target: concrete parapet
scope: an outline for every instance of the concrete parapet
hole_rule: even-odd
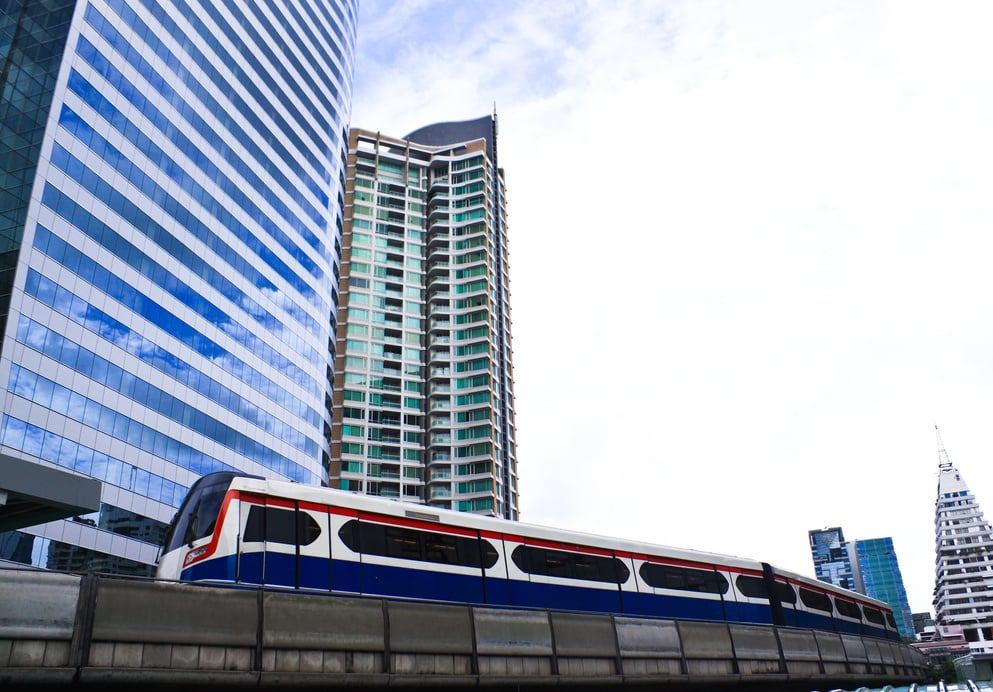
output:
[[[302,598],[299,594],[288,592],[266,592],[263,596],[263,620],[262,643],[264,647],[329,650],[336,651],[383,651],[385,646],[385,623],[382,602],[378,600],[319,595],[308,595]],[[252,634],[253,644],[255,636],[253,627]]]
[[[164,643],[195,645],[255,646],[258,612],[256,591],[224,588],[204,589],[196,586],[115,579],[100,579],[93,617],[93,641]]]
[[[767,627],[732,624],[727,626],[730,633],[739,672],[744,675],[767,674],[776,674],[785,672],[783,665],[776,628]]]
[[[664,658],[678,661],[682,660],[682,651],[680,634],[675,621],[641,618],[617,617],[615,623],[620,656],[625,660],[630,659]]]
[[[818,675],[822,673],[821,659],[816,638],[813,631],[781,628],[777,631],[787,671],[791,676],[799,676],[808,677]]]
[[[556,653],[561,657],[607,658],[612,661],[618,656],[618,645],[614,625],[609,615],[598,615],[557,612],[551,612],[551,621],[554,632]]]
[[[24,570],[12,570],[3,572],[0,582],[0,639],[30,639],[37,638],[70,640],[73,634],[81,577],[56,573]]]
[[[471,656],[473,649],[473,625],[471,611],[468,606],[450,605],[410,602],[391,602],[388,609],[391,652],[430,654],[442,654]]]
[[[858,635],[842,634],[841,637],[849,667],[849,672],[859,674],[870,673],[871,667],[865,640]]]
[[[524,611],[505,609],[477,608],[473,610],[478,655],[523,656],[551,656],[554,652],[551,625],[548,613],[543,611]]]
[[[172,584],[138,580],[0,571],[0,685],[100,684],[120,687],[147,684],[204,686],[216,684],[305,687],[368,686],[473,687],[554,685],[565,688],[629,684],[709,688],[792,680],[811,681],[810,690],[834,681],[884,684],[920,680],[925,670],[924,657],[904,645],[850,635],[766,626],[391,600],[334,595]]]
[[[734,675],[738,673],[732,640],[727,623],[719,623],[696,621],[679,621],[678,625],[687,674],[692,675]]]

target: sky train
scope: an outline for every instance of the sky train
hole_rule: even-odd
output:
[[[389,597],[662,617],[795,626],[900,640],[891,607],[881,601],[752,560],[590,535],[352,494],[344,491],[266,479],[233,472],[218,472],[201,477],[191,488],[168,530],[156,576],[165,580],[224,582]]]

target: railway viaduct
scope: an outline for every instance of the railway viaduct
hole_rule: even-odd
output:
[[[787,628],[537,610],[527,610],[206,586],[0,568],[0,686],[6,689],[166,687],[172,690],[225,686],[306,689],[421,687],[453,689],[592,689],[605,686],[672,690],[822,690],[924,681],[925,658],[908,646],[858,636]]]

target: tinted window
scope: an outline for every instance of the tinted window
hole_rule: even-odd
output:
[[[648,585],[659,588],[708,593],[724,594],[728,591],[729,583],[724,576],[713,571],[664,565],[645,562],[639,569],[639,574]]]
[[[263,541],[293,545],[309,545],[317,539],[321,532],[319,525],[309,514],[291,509],[267,506],[253,505],[250,507],[243,540],[247,542],[256,542]]]
[[[831,600],[827,595],[822,592],[815,591],[800,586],[799,593],[801,601],[809,608],[829,613],[833,612]]]
[[[740,592],[747,597],[768,599],[769,597],[764,577],[740,575],[736,579],[736,584]],[[790,585],[776,581],[775,586],[776,593],[780,602],[795,604],[797,599],[795,591]]]
[[[885,614],[887,622],[891,628],[896,629],[897,625],[893,614],[887,611]]]
[[[856,603],[839,598],[835,599],[835,605],[839,614],[854,619],[861,619],[861,615],[859,607]]]
[[[631,572],[622,561],[616,558],[563,551],[531,546],[519,546],[512,552],[512,559],[515,565],[523,571],[530,574],[613,583],[623,583],[627,581]]]
[[[474,538],[378,524],[350,519],[339,531],[339,536],[348,548],[356,552],[413,560],[478,568],[490,568],[497,562],[498,553],[488,541]]]
[[[882,612],[874,608],[868,607],[863,607],[863,612],[867,621],[882,626],[884,625],[884,621]]]
[[[231,481],[235,474],[224,473],[202,477],[192,486],[183,504],[177,513],[166,539],[166,552],[171,551],[183,545],[207,536],[213,532],[224,496]]]

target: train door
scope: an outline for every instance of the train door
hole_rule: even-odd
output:
[[[506,605],[510,603],[508,591],[509,587],[507,557],[502,534],[488,534],[484,537],[482,532],[477,531],[480,549],[480,559],[483,584],[483,603],[498,605]],[[495,563],[489,566],[484,552],[488,544],[497,555]]]
[[[296,505],[296,531],[298,587],[302,588],[328,591],[331,587],[330,530],[328,507],[300,501]]]
[[[268,497],[257,503],[242,503],[247,508],[239,549],[239,580],[243,583],[300,588],[313,588],[327,590],[330,586],[330,580],[326,542],[319,540],[328,530],[326,512],[318,511],[313,505],[301,510],[299,501]]]

